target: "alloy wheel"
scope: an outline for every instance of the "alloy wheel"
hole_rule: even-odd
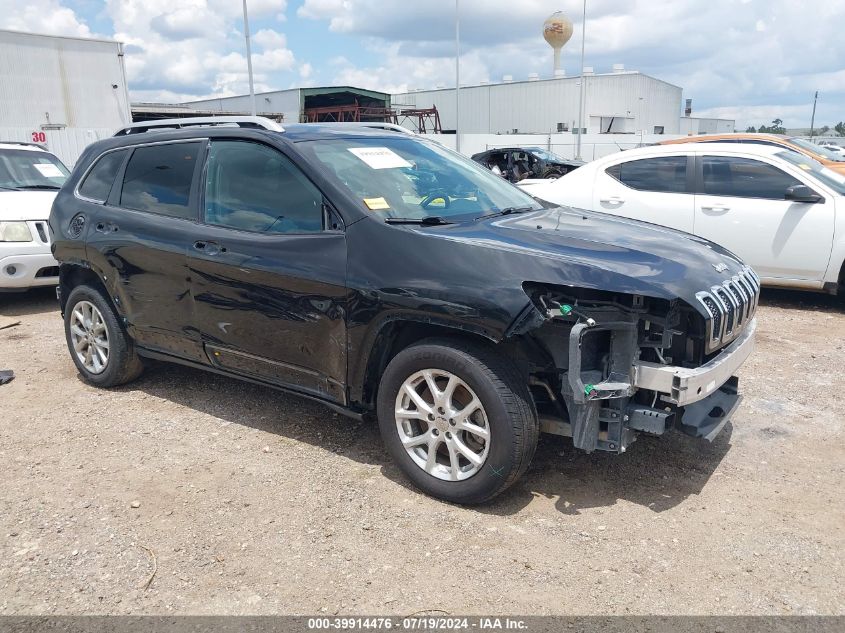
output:
[[[96,306],[88,301],[80,301],[73,308],[70,320],[70,335],[73,348],[77,358],[87,371],[93,374],[100,374],[107,368],[109,356],[109,339],[108,330],[102,315]]]
[[[395,409],[396,428],[403,446],[415,464],[429,474],[439,479],[450,481],[461,481],[473,476],[481,469],[487,458],[491,439],[490,428],[485,410],[476,394],[461,378],[445,370],[425,369],[415,373],[404,381],[396,398]]]

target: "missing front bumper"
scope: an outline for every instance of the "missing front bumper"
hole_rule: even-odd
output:
[[[647,389],[664,394],[664,400],[679,406],[686,406],[707,398],[728,381],[751,354],[755,343],[756,320],[752,320],[740,336],[711,361],[697,368],[686,368],[639,361],[634,362],[634,386],[639,389]]]

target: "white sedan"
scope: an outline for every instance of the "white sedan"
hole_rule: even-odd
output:
[[[845,178],[803,155],[775,146],[703,143],[696,144],[653,146],[626,151],[600,158],[554,181],[524,181],[519,184],[535,197],[557,204],[623,216],[686,231],[725,246],[753,267],[766,285],[839,292],[845,283]]]

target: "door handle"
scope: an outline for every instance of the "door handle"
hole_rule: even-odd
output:
[[[625,200],[618,196],[610,196],[612,197],[604,198],[600,199],[600,203],[609,204],[621,204],[625,202]]]
[[[95,231],[103,233],[117,232],[119,229],[118,225],[110,222],[98,222],[95,226]]]
[[[193,243],[193,248],[198,251],[210,255],[215,255],[222,252],[226,252],[227,249],[215,241],[199,240]]]
[[[722,205],[714,205],[710,206],[702,206],[701,209],[703,211],[709,211],[715,213],[724,213],[730,210],[730,207]]]

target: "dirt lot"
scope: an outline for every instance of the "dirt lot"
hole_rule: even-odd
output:
[[[82,384],[68,356],[52,290],[0,297],[0,314],[19,317],[22,324],[0,332],[0,368],[14,368],[18,378],[0,389],[0,614],[85,613],[180,613],[231,614],[308,613],[408,614],[429,609],[453,613],[580,614],[845,614],[845,376],[845,307],[828,297],[780,292],[764,293],[757,352],[742,370],[740,385],[747,397],[739,414],[711,446],[679,435],[637,441],[624,456],[576,454],[568,439],[543,438],[528,476],[492,505],[475,509],[449,506],[416,493],[385,457],[375,425],[353,423],[317,405],[259,387],[175,366],[157,365],[132,386],[103,392]]]

